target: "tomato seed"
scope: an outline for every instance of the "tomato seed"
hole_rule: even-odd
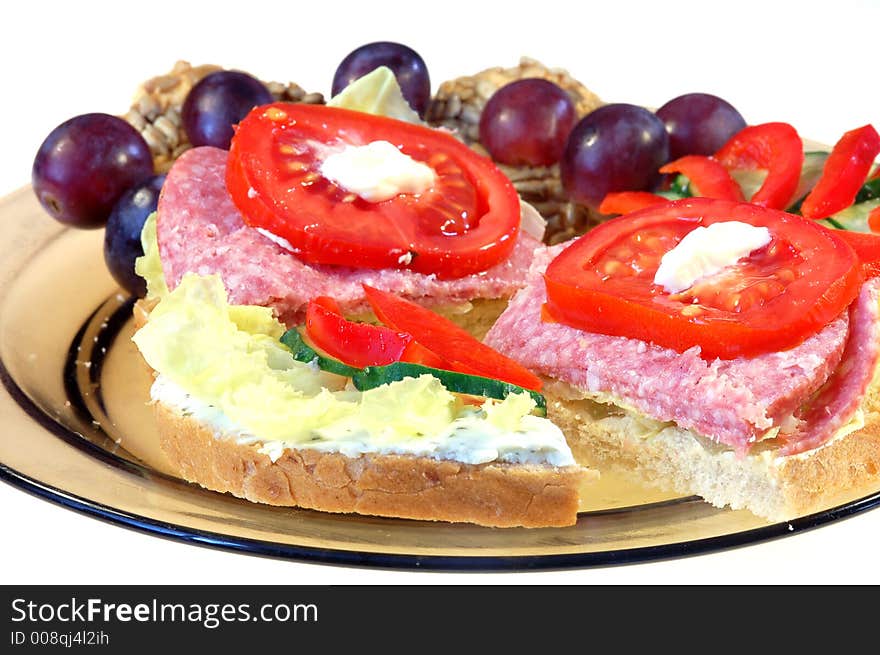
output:
[[[263,116],[268,119],[275,122],[283,121],[287,119],[287,113],[281,110],[276,107],[270,107],[264,112]]]
[[[612,276],[617,274],[622,271],[622,269],[626,268],[620,261],[612,260],[605,263],[603,267],[603,272],[607,275]]]

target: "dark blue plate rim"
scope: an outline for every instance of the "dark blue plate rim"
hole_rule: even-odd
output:
[[[45,485],[0,463],[0,480],[42,499],[106,522],[151,535],[194,545],[272,558],[324,564],[378,568],[436,571],[476,571],[499,572],[585,568],[642,563],[710,553],[758,543],[802,532],[867,511],[880,505],[880,492],[834,508],[783,523],[774,524],[737,533],[682,542],[645,547],[584,553],[508,556],[453,556],[392,554],[316,548],[237,537],[176,525],[121,511],[94,501],[69,494],[59,489]]]
[[[378,568],[438,571],[527,571],[582,568],[641,563],[709,553],[762,542],[809,530],[880,506],[880,491],[830,509],[789,521],[713,537],[635,548],[577,553],[503,556],[495,555],[421,555],[318,548],[237,537],[178,525],[123,511],[93,500],[74,495],[30,477],[0,462],[0,480],[42,499],[106,522],[156,536],[200,546],[274,558],[325,564]],[[138,470],[139,466],[110,454],[51,418],[23,392],[0,357],[0,381],[13,400],[38,424],[55,436],[90,456],[131,472]]]

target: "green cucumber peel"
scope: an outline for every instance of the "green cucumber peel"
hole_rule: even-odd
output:
[[[857,204],[875,199],[880,198],[880,176],[866,182],[860,189],[856,196],[853,204]]]
[[[671,201],[678,200],[688,197],[670,189],[668,190],[661,190],[656,192],[656,194]]]
[[[352,377],[354,386],[359,390],[363,391],[396,381],[427,374],[439,379],[443,386],[452,392],[502,400],[512,393],[527,393],[535,400],[537,413],[541,416],[546,416],[546,400],[542,394],[507,382],[485,377],[444,370],[406,362],[397,362],[383,366],[368,366]]]
[[[820,221],[826,224],[829,224],[836,228],[849,231],[869,233],[873,231],[868,224],[868,217],[870,213],[880,205],[880,197],[854,204]]]
[[[684,174],[678,174],[673,180],[667,193],[672,194],[674,200],[675,199],[694,196],[691,189],[691,181]],[[660,195],[664,195],[666,197],[662,192]]]
[[[294,328],[289,330],[281,337],[280,341],[289,348],[296,360],[308,364],[315,364],[322,370],[346,377],[352,377],[362,369],[347,365],[333,358],[321,354],[306,343],[298,329]]]

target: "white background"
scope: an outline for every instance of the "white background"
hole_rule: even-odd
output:
[[[428,63],[434,88],[443,80],[495,65],[514,65],[522,54],[567,69],[604,99],[656,106],[681,93],[697,91],[717,93],[734,104],[751,124],[783,119],[812,139],[832,143],[845,131],[869,122],[880,127],[880,89],[877,84],[879,1],[789,2],[606,2],[535,0],[528,2],[333,2],[194,2],[102,3],[80,2],[25,2],[7,6],[0,30],[0,129],[4,138],[0,160],[0,196],[28,183],[34,152],[52,127],[71,116],[90,111],[124,113],[139,82],[167,70],[177,58],[247,70],[264,79],[290,80],[327,95],[336,65],[353,48],[373,40],[397,40],[416,48]],[[880,510],[769,543],[703,556],[639,565],[564,572],[497,574],[440,574],[382,571],[278,561],[198,548],[102,524],[0,484],[0,583],[456,583],[880,582],[877,547],[880,531]]]

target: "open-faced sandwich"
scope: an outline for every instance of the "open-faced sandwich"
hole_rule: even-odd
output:
[[[441,130],[345,108],[274,103],[257,107],[238,124],[229,151],[201,146],[185,152],[168,171],[156,212],[143,231],[145,255],[137,267],[148,281],[148,302],[140,306],[143,325],[133,338],[157,378],[151,389],[163,452],[184,479],[257,502],[395,517],[471,522],[489,526],[561,526],[575,523],[581,487],[598,474],[576,464],[560,430],[547,419],[538,377],[476,340],[523,282],[542,234],[542,219],[523,208],[511,182],[488,160]],[[369,75],[339,97],[358,96],[371,83]],[[466,330],[424,306],[448,311],[468,326]],[[396,81],[381,72],[397,97]]]
[[[877,236],[831,229],[814,219],[823,219],[838,227],[842,211],[866,217],[877,204],[858,200],[860,188],[873,184],[876,177],[865,182],[880,147],[880,138],[870,125],[847,134],[834,148],[806,197],[799,196],[798,179],[805,168],[801,142],[790,125],[770,124],[743,129],[714,157],[689,157],[665,168],[670,172],[686,171],[708,198],[668,199],[639,193],[616,195],[606,203],[641,204],[644,208],[613,219],[572,242],[544,250],[536,256],[528,281],[487,336],[486,342],[544,377],[550,417],[563,429],[579,461],[624,468],[650,484],[705,498],[714,505],[746,509],[772,520],[792,518],[828,504],[843,492],[877,479],[880,468],[880,384],[877,371],[880,352],[880,283],[877,279],[880,245]],[[744,203],[743,191],[720,162],[769,169]],[[786,212],[768,207],[789,207],[796,199],[798,207]]]
[[[157,232],[162,265],[171,289],[189,272],[221,275],[234,303],[272,307],[281,321],[290,325],[302,320],[310,298],[332,294],[347,316],[371,316],[362,284],[394,293],[449,315],[475,334],[482,335],[504,307],[509,296],[522,285],[534,251],[543,237],[543,221],[536,211],[520,201],[514,187],[499,169],[446,132],[416,123],[418,116],[407,107],[391,72],[386,67],[362,78],[333,99],[332,106],[280,103],[266,105],[239,123],[229,151],[202,146],[185,152],[168,172],[158,207]],[[376,109],[414,122],[348,109],[378,95],[386,99]]]
[[[172,292],[163,287],[152,220],[145,230],[145,256],[141,267],[149,279],[153,305],[133,339],[157,377],[151,388],[161,447],[182,478],[256,502],[322,510],[430,520],[461,521],[496,527],[569,525],[575,523],[582,486],[597,476],[576,463],[561,431],[547,419],[538,378],[486,346],[453,323],[414,303],[371,287],[362,288],[382,326],[345,320],[335,299],[323,296],[309,302],[304,325],[288,330],[267,307],[231,305],[220,277],[186,274]]]

